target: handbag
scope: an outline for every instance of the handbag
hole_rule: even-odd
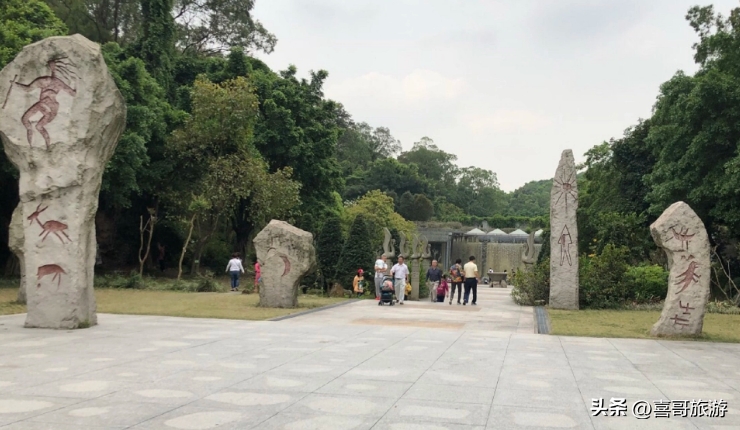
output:
[[[406,294],[410,294],[412,290],[412,287],[410,283],[407,283],[405,288],[405,292]]]

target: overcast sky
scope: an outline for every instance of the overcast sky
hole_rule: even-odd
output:
[[[678,70],[694,73],[692,45],[697,39],[684,17],[695,0],[258,0],[253,14],[279,39],[274,53],[260,56],[273,70],[281,70],[294,63],[304,78],[310,70],[326,69],[330,74],[325,86],[325,96],[341,102],[357,121],[388,127],[406,151],[423,136],[431,137],[440,148],[457,155],[460,167],[473,165],[495,171],[503,190],[510,191],[529,181],[553,177],[562,149],[572,148],[578,163],[590,147],[623,134],[624,129],[650,114],[660,85]],[[740,5],[737,0],[715,0],[711,3],[723,14]]]

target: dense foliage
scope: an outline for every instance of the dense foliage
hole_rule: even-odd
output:
[[[295,66],[275,72],[252,55],[256,51],[271,53],[278,40],[253,16],[254,0],[0,0],[0,68],[13,58],[23,46],[49,36],[79,33],[101,44],[108,67],[125,100],[128,111],[126,129],[105,172],[96,222],[104,269],[126,268],[138,262],[139,219],[155,217],[154,243],[162,244],[170,268],[183,263],[197,273],[199,265],[220,266],[233,250],[251,255],[250,240],[271,218],[278,217],[316,234],[320,273],[329,281],[338,279],[346,285],[359,267],[368,268],[382,247],[382,227],[388,227],[394,237],[415,231],[414,221],[531,228],[548,226],[550,180],[533,181],[510,193],[502,192],[495,172],[477,167],[457,165],[457,155],[443,150],[426,135],[405,150],[388,128],[354,120],[341,103],[327,99],[322,91],[329,72],[317,69],[301,79]],[[724,18],[710,6],[691,8],[686,18],[699,37],[694,49],[698,70],[693,76],[680,71],[660,86],[652,117],[639,120],[621,136],[590,148],[579,174],[579,226],[582,306],[610,307],[631,301],[653,301],[665,294],[665,261],[647,233],[649,225],[668,206],[679,199],[688,203],[704,221],[716,250],[714,293],[730,298],[737,297],[732,273],[740,273],[737,245],[740,228],[740,7]],[[515,298],[525,304],[547,299],[549,268],[549,234],[546,230],[540,259],[532,271],[515,276]],[[18,200],[15,169],[0,152],[0,184],[11,184],[0,188],[0,263],[8,259],[7,227]]]
[[[372,265],[375,260],[376,255],[372,247],[368,225],[364,215],[360,213],[353,221],[347,237],[338,260],[336,270],[336,281],[340,283],[345,289],[351,289],[353,279],[360,269],[366,272],[367,279],[372,279],[374,269]]]

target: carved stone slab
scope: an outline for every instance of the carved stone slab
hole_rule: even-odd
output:
[[[697,335],[702,332],[705,308],[710,292],[710,246],[708,236],[703,223],[689,205],[683,202],[677,202],[670,206],[650,227],[651,234],[656,244],[665,251],[670,271],[667,294],[662,313],[658,321],[651,329],[651,334],[655,336]]]
[[[20,172],[19,185],[20,202],[14,213],[10,245],[23,265],[20,297],[26,295],[28,312],[25,327],[74,328],[96,324],[96,305],[93,290],[93,275],[96,250],[95,227],[94,221],[103,172],[113,153],[125,125],[126,111],[123,98],[109,73],[98,45],[79,35],[67,37],[52,37],[27,46],[0,73],[0,135],[6,154]]]
[[[574,158],[571,150],[564,150],[553,180],[553,186],[551,191],[550,212],[551,231],[550,236],[551,243],[550,276],[550,295],[549,306],[555,309],[569,309],[573,310],[579,308],[578,246],[578,233],[576,219],[576,213],[578,205],[578,191]]]

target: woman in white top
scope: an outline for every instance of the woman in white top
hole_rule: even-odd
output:
[[[384,254],[382,254],[380,259],[376,260],[374,269],[375,273],[374,279],[376,290],[376,300],[380,300],[381,286],[383,279],[387,274],[388,265],[386,261],[388,257]]]
[[[233,253],[232,258],[228,263],[226,268],[226,272],[230,273],[231,281],[231,291],[238,291],[239,283],[239,277],[240,273],[245,273],[240,257],[240,253]]]

